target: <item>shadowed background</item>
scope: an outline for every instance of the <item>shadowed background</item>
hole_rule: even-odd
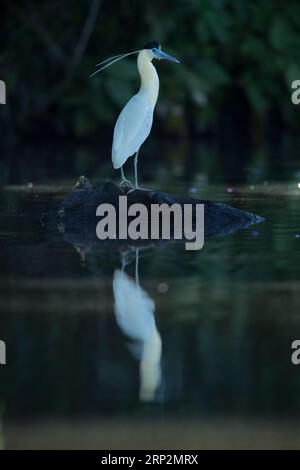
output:
[[[7,183],[48,180],[52,177],[76,177],[80,172],[90,176],[117,176],[111,169],[110,150],[114,123],[121,109],[140,86],[134,57],[126,59],[92,79],[88,78],[96,63],[115,54],[135,50],[151,40],[159,40],[165,50],[180,58],[181,66],[155,61],[161,81],[161,86],[152,133],[142,150],[140,170],[147,179],[157,178],[157,174],[172,173],[173,177],[190,177],[196,172],[204,173],[212,181],[223,179],[243,181],[250,178],[291,177],[291,169],[298,165],[299,131],[299,109],[291,103],[291,82],[300,78],[299,52],[300,46],[300,5],[298,1],[264,0],[245,2],[238,0],[188,0],[140,1],[134,0],[46,1],[5,1],[0,42],[5,45],[0,52],[1,77],[7,84],[7,104],[1,107],[1,181]]]

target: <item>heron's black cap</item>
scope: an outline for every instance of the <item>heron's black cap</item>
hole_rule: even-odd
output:
[[[142,48],[145,49],[152,49],[154,48],[161,49],[161,44],[160,46],[159,42],[155,41],[152,41],[148,43]]]

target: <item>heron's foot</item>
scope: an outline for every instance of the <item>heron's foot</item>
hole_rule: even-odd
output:
[[[124,178],[120,181],[119,185],[121,186],[125,186],[125,187],[127,186],[131,188],[132,191],[133,189],[134,191],[135,187],[128,179]]]
[[[147,191],[151,192],[152,191],[151,189],[143,188],[139,186],[135,186],[129,190],[128,193],[128,194],[136,190],[143,191]]]

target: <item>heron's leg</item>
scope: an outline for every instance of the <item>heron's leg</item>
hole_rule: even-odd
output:
[[[139,287],[140,284],[139,283],[139,250],[137,247],[135,250],[135,279],[136,283]]]
[[[138,158],[139,151],[137,151],[134,158],[134,163],[135,179],[135,187],[128,192],[131,192],[135,190],[136,189],[141,190],[144,188],[140,188],[138,184],[138,174],[137,172]]]
[[[125,177],[122,165],[120,169],[121,173],[121,177],[122,181],[125,181]]]
[[[121,265],[123,273],[124,271],[128,265],[132,262],[136,253],[136,249],[132,248],[134,247],[129,247],[121,252]]]
[[[134,158],[134,162],[135,178],[135,188],[138,189],[139,189],[138,182],[137,168],[138,162],[138,155],[139,151],[137,151],[135,156]]]
[[[123,167],[122,165],[120,169],[121,173],[121,180],[120,185],[124,185],[123,184],[130,186],[133,190],[134,189],[134,185],[127,179],[126,178],[124,174]]]
[[[138,182],[137,170],[138,158],[139,151],[137,151],[134,158],[134,162],[135,178],[135,187],[129,190],[128,193],[129,193],[135,190],[136,189],[144,191],[152,191],[149,189],[147,189],[139,187]]]

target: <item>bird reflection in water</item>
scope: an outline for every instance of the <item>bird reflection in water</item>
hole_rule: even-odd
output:
[[[156,392],[161,382],[161,357],[162,347],[161,338],[156,326],[154,314],[155,312],[155,306],[154,302],[147,293],[140,285],[139,280],[139,249],[135,250],[135,279],[130,278],[125,272],[126,264],[125,257],[122,261],[122,269],[115,270],[113,281],[114,307],[117,323],[123,333],[132,340],[128,346],[132,354],[139,359],[140,383],[139,396],[140,400],[145,402],[154,401],[156,396]]]

